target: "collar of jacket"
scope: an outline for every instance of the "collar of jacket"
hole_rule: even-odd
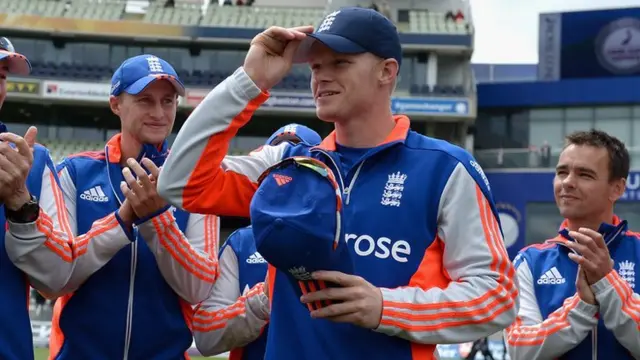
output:
[[[599,226],[598,232],[603,235],[604,240],[610,250],[616,247],[624,237],[628,229],[628,224],[626,220],[622,220],[615,214],[611,223],[604,222]],[[546,242],[555,243],[562,245],[568,241],[576,241],[569,235],[568,220],[565,219],[561,225],[558,232],[559,234],[556,238],[549,240]],[[561,247],[569,251],[569,247],[563,246]]]
[[[143,157],[146,157],[153,161],[155,165],[159,167],[162,166],[169,152],[168,144],[166,140],[158,147],[151,144],[144,144],[136,159],[139,163]],[[122,135],[119,133],[115,135],[107,142],[106,151],[108,151],[108,158],[110,163],[120,163],[122,155],[121,148],[121,141]]]
[[[410,121],[408,117],[404,115],[397,115],[393,117],[396,124],[394,128],[387,136],[383,142],[377,145],[377,147],[381,147],[392,143],[401,142],[405,141],[409,132],[410,126]],[[336,151],[336,134],[334,129],[316,148],[328,151]]]

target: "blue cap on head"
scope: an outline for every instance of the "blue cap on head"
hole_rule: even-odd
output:
[[[292,157],[284,160],[266,170],[258,180],[259,186],[251,202],[250,211],[253,232],[258,252],[262,255],[267,262],[286,274],[300,295],[314,289],[318,290],[333,285],[314,281],[310,278],[311,273],[318,270],[334,270],[350,274],[354,272],[353,263],[346,243],[342,221],[342,199],[340,190],[334,174],[326,164],[309,157]],[[308,307],[312,309],[320,305]]]
[[[136,95],[143,91],[151,82],[158,80],[167,80],[173,85],[180,96],[184,96],[185,92],[185,87],[175,70],[168,62],[156,56],[148,54],[144,54],[126,59],[114,73],[111,82],[111,95],[116,96],[124,92],[132,95]]]
[[[25,76],[30,74],[32,67],[28,59],[23,55],[16,52],[14,46],[8,38],[4,37],[0,37],[0,60],[6,60],[7,65],[9,74],[21,75]]]
[[[378,12],[372,9],[356,7],[344,7],[327,15],[320,24],[313,34],[309,34],[298,49],[294,58],[294,62],[308,62],[308,53],[314,41],[319,41],[337,53],[350,54],[371,53],[383,59],[394,58],[401,66],[402,58],[402,50],[398,32],[394,24],[387,18]]]
[[[306,126],[294,123],[283,126],[270,136],[265,145],[277,145],[283,141],[300,142],[313,146],[320,144],[322,139],[318,133]]]

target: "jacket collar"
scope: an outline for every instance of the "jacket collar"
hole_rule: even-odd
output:
[[[620,240],[624,237],[628,229],[627,221],[621,219],[615,214],[611,223],[604,222],[599,226],[598,232],[603,235],[606,244],[610,248],[618,244]],[[566,218],[562,223],[558,232],[560,234],[555,238],[547,241],[551,243],[557,243],[561,245],[568,241],[575,241],[569,234],[568,221]]]
[[[164,140],[160,147],[149,144],[144,144],[136,160],[139,162],[144,156],[150,159],[158,166],[162,166],[169,152],[167,140]],[[114,164],[119,164],[122,158],[121,145],[122,134],[118,133],[111,138],[107,143],[105,151],[107,152],[107,157],[110,163]]]
[[[381,146],[389,144],[395,142],[403,142],[406,140],[410,127],[410,121],[408,117],[404,115],[397,115],[393,117],[396,124],[394,128],[387,136],[383,142],[376,146]],[[318,148],[328,151],[336,151],[336,133],[334,129],[317,147]]]

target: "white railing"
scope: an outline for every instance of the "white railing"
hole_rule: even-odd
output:
[[[498,149],[478,150],[474,151],[474,156],[484,169],[506,169],[521,168],[538,169],[553,169],[556,165],[562,149],[558,148],[552,149],[549,157],[544,157],[539,148],[526,148],[524,149]],[[640,167],[640,146],[633,148],[628,148],[631,159],[631,168],[636,168]]]

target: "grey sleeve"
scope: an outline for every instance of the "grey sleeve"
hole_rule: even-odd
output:
[[[609,274],[599,281],[592,285],[592,289],[600,306],[600,313],[603,319],[605,327],[613,333],[616,338],[636,359],[640,359],[640,297],[616,271],[612,270]]]
[[[39,201],[40,213],[38,218],[34,223],[21,224],[8,221],[8,230],[5,235],[5,247],[8,255],[12,262],[28,276],[32,286],[39,291],[48,295],[59,293],[67,282],[73,268],[73,235],[71,231],[66,213],[62,192],[56,180],[58,176],[46,165],[43,170]]]
[[[174,142],[170,153],[161,170],[158,181],[158,191],[161,196],[174,206],[195,213],[248,217],[250,201],[257,187],[256,180],[265,169],[280,160],[287,144],[280,146],[265,146],[247,156],[233,157],[226,157],[232,139],[241,127],[248,123],[256,109],[269,98],[257,87],[243,69],[239,69],[212,90],[194,110],[181,128]]]
[[[116,212],[94,222],[89,231],[81,235],[77,235],[76,200],[76,189],[75,184],[66,167],[59,174],[59,176],[69,221],[69,226],[75,237],[73,241],[74,266],[71,274],[60,295],[71,293],[80,287],[90,276],[101,268],[107,263],[123,248],[130,245],[133,240],[132,232],[125,228]]]
[[[561,307],[549,315],[547,319],[543,319],[540,310],[535,294],[532,275],[528,263],[524,259],[517,268],[517,275],[520,298],[520,308],[516,320],[505,332],[506,341],[509,355],[512,360],[551,359],[558,358],[582,342],[590,333],[597,324],[598,320],[596,316],[599,307],[583,302],[577,294],[566,299]]]
[[[197,348],[205,356],[212,356],[244,346],[258,338],[268,321],[270,313],[270,307],[269,300],[264,292],[264,283],[259,283],[241,294],[239,288],[238,260],[233,248],[226,246],[219,258],[220,275],[214,286],[209,298],[200,304],[195,313],[193,323],[194,336]]]
[[[443,244],[442,264],[452,280],[446,288],[433,287],[425,289],[416,284],[392,289],[381,288],[384,302],[380,326],[375,330],[393,336],[398,336],[416,343],[429,344],[461,343],[488,336],[505,328],[516,318],[518,301],[514,270],[506,252],[496,216],[491,210],[490,201],[478,189],[477,183],[462,164],[458,164],[451,174],[441,196],[438,220],[438,238]]]
[[[179,296],[190,304],[194,305],[206,299],[210,293],[218,273],[217,254],[219,231],[219,220],[217,216],[211,215],[190,214],[185,233],[180,230],[170,208],[160,214],[138,225],[140,233],[153,253],[159,268],[165,280]]]

